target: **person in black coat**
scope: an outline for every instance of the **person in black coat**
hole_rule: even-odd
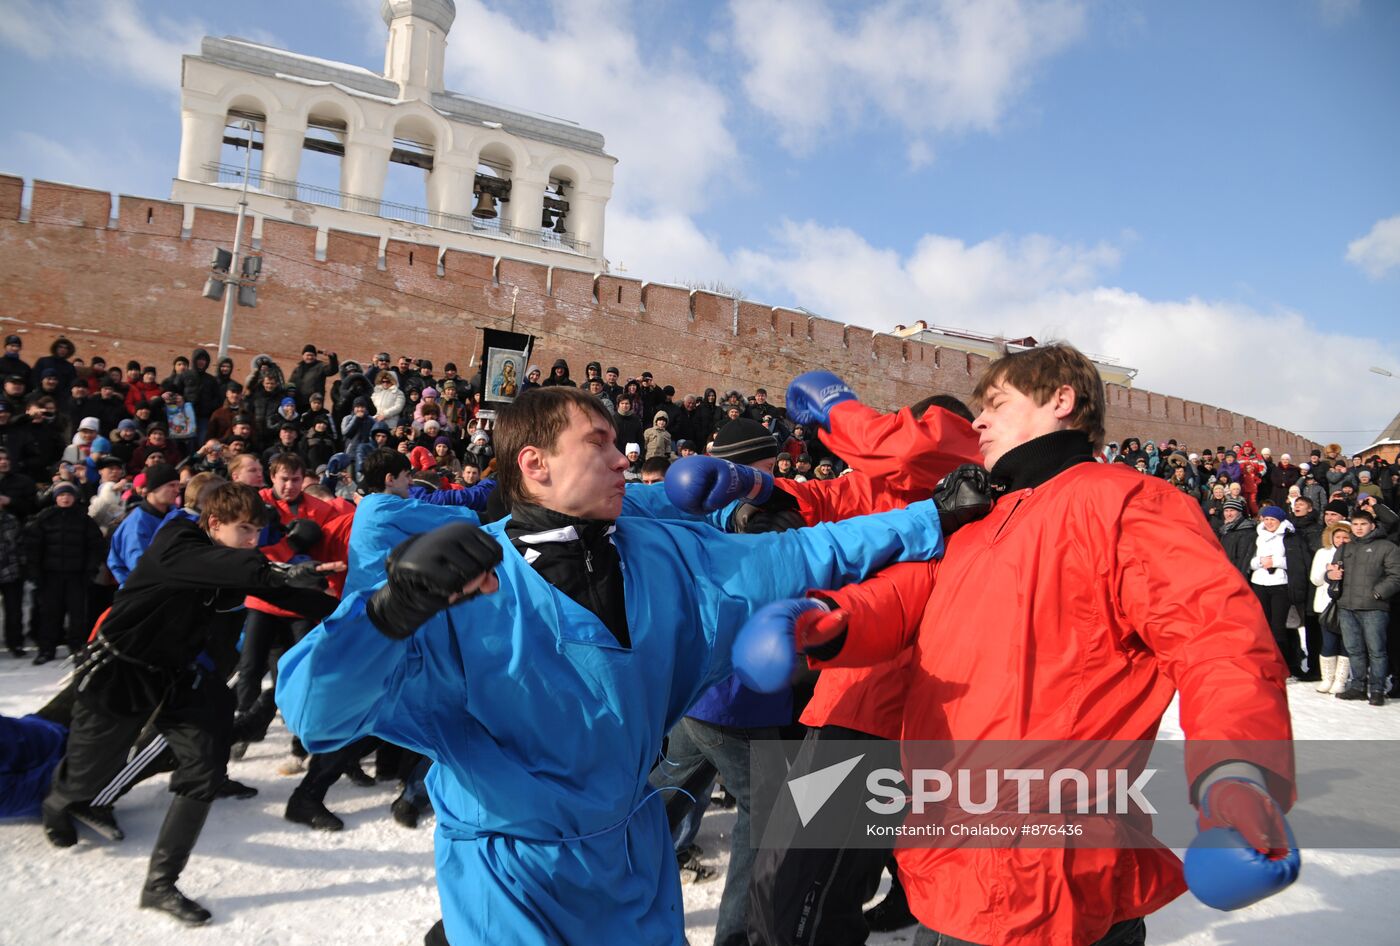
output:
[[[33,662],[38,666],[53,660],[61,638],[73,654],[82,649],[90,627],[87,605],[89,589],[106,554],[106,541],[96,523],[78,503],[78,491],[70,482],[60,482],[51,489],[54,504],[31,518],[24,528],[26,575],[38,585],[38,653]],[[67,634],[64,638],[65,617],[67,621]]]
[[[643,426],[640,419],[636,413],[637,405],[630,395],[623,394],[617,405],[617,412],[613,418],[614,425],[617,431],[615,442],[619,452],[623,452],[626,444],[631,443],[643,444]]]
[[[1256,545],[1256,523],[1247,516],[1247,506],[1242,498],[1230,498],[1223,502],[1223,524],[1219,536],[1223,548],[1228,559],[1247,581],[1252,571],[1250,564]]]
[[[200,523],[181,515],[163,526],[120,590],[77,672],[80,678],[66,752],[42,807],[43,830],[50,843],[65,848],[77,843],[75,819],[113,840],[123,837],[109,806],[94,803],[97,795],[126,763],[126,754],[149,719],[166,738],[178,762],[169,782],[174,798],[156,841],[140,900],[141,907],[161,910],[190,925],[206,923],[211,915],[175,887],[201,831],[212,802],[226,778],[233,723],[233,695],[205,654],[210,626],[219,611],[239,606],[248,593],[280,605],[302,609],[307,595],[326,599],[321,615],[329,614],[335,600],[319,592],[325,572],[344,568],[312,562],[290,565],[270,562],[255,548],[265,515],[263,501],[253,488],[222,482],[200,498]]]
[[[541,387],[560,386],[576,387],[575,382],[569,377],[569,367],[566,359],[560,358],[554,362],[549,375],[542,383]]]
[[[0,355],[0,378],[14,376],[21,378],[23,384],[26,389],[30,384],[32,372],[31,366],[20,358],[23,342],[20,336],[12,334],[6,337],[3,355]]]
[[[289,383],[297,389],[300,400],[303,405],[309,405],[310,397],[314,394],[319,394],[324,397],[326,380],[339,372],[339,361],[336,352],[327,353],[328,361],[324,362],[318,360],[317,355],[321,353],[314,344],[308,344],[303,347],[301,360],[290,376]]]
[[[76,350],[72,342],[65,337],[60,336],[50,345],[50,355],[42,357],[34,364],[32,376],[36,378],[42,377],[46,371],[52,370],[57,377],[56,390],[67,393],[77,375],[77,369],[70,361]]]

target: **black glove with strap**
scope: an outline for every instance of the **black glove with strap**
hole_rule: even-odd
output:
[[[324,574],[318,571],[322,563],[310,561],[293,564],[274,562],[268,562],[269,570],[269,585],[273,588],[293,588],[315,590],[325,590],[328,586]]]
[[[412,537],[397,545],[386,559],[387,583],[376,591],[367,604],[367,614],[377,629],[394,640],[407,638],[433,615],[449,606],[454,597],[464,600],[463,588],[496,567],[502,560],[502,547],[479,527],[465,523],[453,523]]]
[[[964,464],[947,475],[940,483],[932,497],[938,510],[944,537],[950,535],[962,526],[984,517],[991,511],[997,494],[985,469],[977,464]]]
[[[285,539],[289,547],[298,554],[307,554],[316,544],[320,542],[323,534],[320,525],[311,519],[298,518],[293,520],[289,525],[285,535]]]

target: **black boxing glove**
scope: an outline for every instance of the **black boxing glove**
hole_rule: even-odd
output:
[[[453,596],[460,595],[466,585],[494,569],[502,560],[502,547],[481,529],[468,523],[453,523],[410,538],[396,546],[386,559],[387,582],[372,595],[367,605],[367,615],[378,630],[393,639],[405,639],[433,615],[449,606]]]
[[[318,571],[322,564],[311,560],[293,564],[274,562],[268,562],[269,570],[269,586],[273,588],[292,588],[314,590],[325,590],[328,586],[324,574]]]
[[[293,520],[289,525],[284,537],[289,547],[298,554],[307,554],[314,546],[320,542],[323,534],[320,525],[311,519],[298,518]]]
[[[944,537],[950,535],[962,526],[984,517],[991,511],[997,494],[985,469],[978,464],[964,464],[950,473],[940,482],[932,497],[938,510]]]

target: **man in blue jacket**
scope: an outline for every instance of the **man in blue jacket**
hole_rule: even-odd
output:
[[[165,464],[157,464],[145,469],[144,494],[142,502],[130,510],[111,536],[111,544],[106,563],[119,586],[123,584],[154,538],[170,510],[177,504],[181,489],[179,475],[173,467]]]
[[[623,516],[625,458],[615,449],[612,424],[595,398],[565,386],[530,391],[501,412],[497,430],[500,482],[512,516],[481,529],[464,524],[447,525],[398,545],[387,563],[387,582],[346,596],[337,612],[283,657],[277,695],[286,721],[312,751],[328,751],[372,734],[432,757],[428,785],[438,820],[436,862],[447,939],[454,944],[684,943],[683,904],[662,800],[646,781],[664,735],[706,689],[728,676],[734,633],[758,605],[826,582],[847,583],[886,564],[940,555],[942,538],[933,504],[811,529],[761,536],[726,536],[706,524]],[[732,466],[733,475],[715,487],[739,496],[763,490],[755,471]]]

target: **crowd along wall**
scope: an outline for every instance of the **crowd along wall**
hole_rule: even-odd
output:
[[[619,368],[625,378],[647,369],[681,393],[766,387],[779,402],[788,380],[801,371],[822,368],[837,372],[870,404],[889,409],[941,391],[966,398],[988,359],[791,311],[679,287],[497,258],[264,218],[245,228],[245,247],[264,256],[258,307],[236,309],[232,352],[240,378],[259,352],[291,366],[306,341],[362,362],[381,350],[431,359],[436,369],[453,360],[466,375],[483,328],[512,328],[538,336],[534,362],[547,368],[556,358],[567,359],[576,378],[590,359]],[[26,215],[22,179],[0,175],[0,326],[25,338],[25,355],[32,363],[59,333],[73,339],[80,357],[156,364],[163,377],[173,357],[198,347],[217,348],[222,306],[200,295],[214,248],[231,244],[235,218],[225,212],[41,181],[33,182]],[[1108,437],[1174,438],[1197,449],[1248,440],[1299,456],[1313,445],[1303,437],[1225,409],[1110,383],[1108,390]]]

